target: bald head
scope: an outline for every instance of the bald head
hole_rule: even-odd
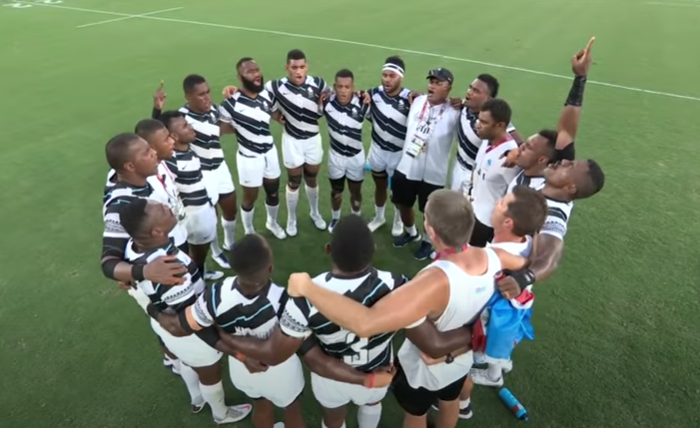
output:
[[[468,243],[471,237],[474,226],[475,219],[471,203],[462,193],[454,190],[441,189],[430,194],[426,205],[424,214],[426,223],[434,232],[436,236],[447,246],[456,248],[464,245]]]
[[[117,135],[108,141],[105,149],[107,161],[111,168],[119,172],[123,170],[126,163],[133,161],[134,156],[132,148],[140,144],[144,144],[143,140],[136,133],[123,133]]]

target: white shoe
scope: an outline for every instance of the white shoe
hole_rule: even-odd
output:
[[[197,414],[201,412],[206,406],[207,402],[202,399],[203,400],[199,403],[195,404],[191,404],[191,411],[193,414]]]
[[[332,219],[328,226],[328,232],[332,234],[334,229],[337,225],[339,223],[339,219]]]
[[[220,279],[224,276],[224,272],[218,271],[209,270],[204,273],[204,279],[208,281],[215,281]]]
[[[491,379],[487,374],[487,369],[471,369],[469,375],[472,379],[474,383],[482,386],[499,387],[503,386],[504,383],[503,376],[501,376],[496,380]]]
[[[326,230],[327,228],[327,224],[319,214],[318,216],[310,215],[311,219],[314,224],[315,227],[320,230]]]
[[[244,234],[246,235],[255,234],[256,232],[254,228],[249,228],[251,229],[245,228],[244,229]]]
[[[228,407],[226,416],[222,419],[214,418],[215,423],[219,425],[239,422],[244,419],[248,416],[252,410],[252,405],[248,404],[244,404],[240,405],[236,405]]]
[[[507,362],[503,363],[502,364],[502,369],[504,373],[508,373],[512,371],[513,367],[513,363],[512,360],[508,360]]]
[[[287,224],[286,228],[286,232],[287,236],[292,237],[296,236],[298,234],[297,223],[296,221],[288,221]]]
[[[404,231],[404,226],[401,219],[400,215],[397,210],[394,216],[394,219],[392,227],[392,236],[394,237],[398,237],[402,235]]]
[[[368,225],[369,229],[373,232],[374,232],[386,223],[386,219],[383,217],[375,217]]]
[[[273,425],[273,428],[284,428],[285,426],[286,425],[282,422],[278,422]]]
[[[221,268],[226,269],[231,269],[230,261],[224,252],[221,253],[216,255],[212,254],[212,258]]]
[[[480,365],[485,364],[487,363],[485,354],[482,352],[477,351],[473,353],[473,356],[474,364],[478,364]]]
[[[277,239],[281,240],[286,239],[287,235],[284,230],[279,224],[275,222],[273,223],[268,221],[267,223],[266,221],[266,226],[267,230],[273,234]]]

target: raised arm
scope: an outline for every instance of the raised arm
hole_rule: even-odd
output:
[[[307,274],[293,274],[290,278],[288,291],[290,295],[303,295],[324,315],[331,321],[356,334],[361,337],[367,337],[404,328],[410,325],[418,325],[432,312],[439,312],[449,298],[446,275],[439,269],[428,269],[420,273],[410,281],[393,291],[369,308],[347,297],[314,284]]]
[[[591,51],[595,38],[593,37],[589,41],[586,47],[575,55],[572,60],[572,70],[575,76],[574,80],[560,117],[557,129],[558,133],[556,144],[556,148],[562,159],[574,160],[575,150],[573,145],[576,136],[580,119],[582,108],[583,97],[589,69],[592,62]]]
[[[439,358],[454,352],[471,344],[471,328],[465,326],[445,332],[438,331],[434,323],[429,320],[427,320],[418,326],[405,331],[406,336],[412,343],[418,347],[420,351],[432,358]]]

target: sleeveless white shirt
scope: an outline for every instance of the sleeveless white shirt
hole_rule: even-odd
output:
[[[449,331],[463,326],[476,320],[495,291],[495,276],[502,269],[500,260],[492,249],[485,248],[488,258],[488,268],[485,274],[478,276],[470,276],[454,263],[446,260],[438,260],[432,263],[424,269],[435,268],[441,269],[449,279],[450,294],[447,306],[442,314],[435,324],[439,331]],[[473,363],[473,355],[471,351],[455,357],[453,363],[443,363],[427,366],[420,356],[420,350],[406,338],[397,355],[410,386],[415,389],[422,387],[432,391],[437,391],[455,382],[469,373]],[[419,325],[415,323],[411,326]]]

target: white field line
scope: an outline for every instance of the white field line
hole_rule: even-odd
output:
[[[146,16],[99,10],[81,8],[59,5],[29,2],[24,3],[38,6],[116,16],[185,24],[268,34],[346,44],[417,55],[437,58],[446,60],[469,63],[494,68],[509,70],[561,79],[571,80],[571,76],[562,75],[546,72],[476,60],[443,55],[429,52],[425,52],[341,39],[271,30],[205,22],[154,16]],[[598,81],[589,80],[588,83],[595,85],[641,93],[700,102],[700,97],[690,96],[621,85]]]
[[[660,6],[679,7],[683,7],[700,8],[700,4],[694,3],[679,3],[657,2],[646,2],[645,5]]]
[[[78,26],[75,28],[84,28],[106,24],[116,22],[132,19],[145,17],[162,13],[179,10],[183,9],[185,7],[177,7],[173,8],[161,10],[140,14],[139,15],[125,16],[118,18],[95,22]]]

